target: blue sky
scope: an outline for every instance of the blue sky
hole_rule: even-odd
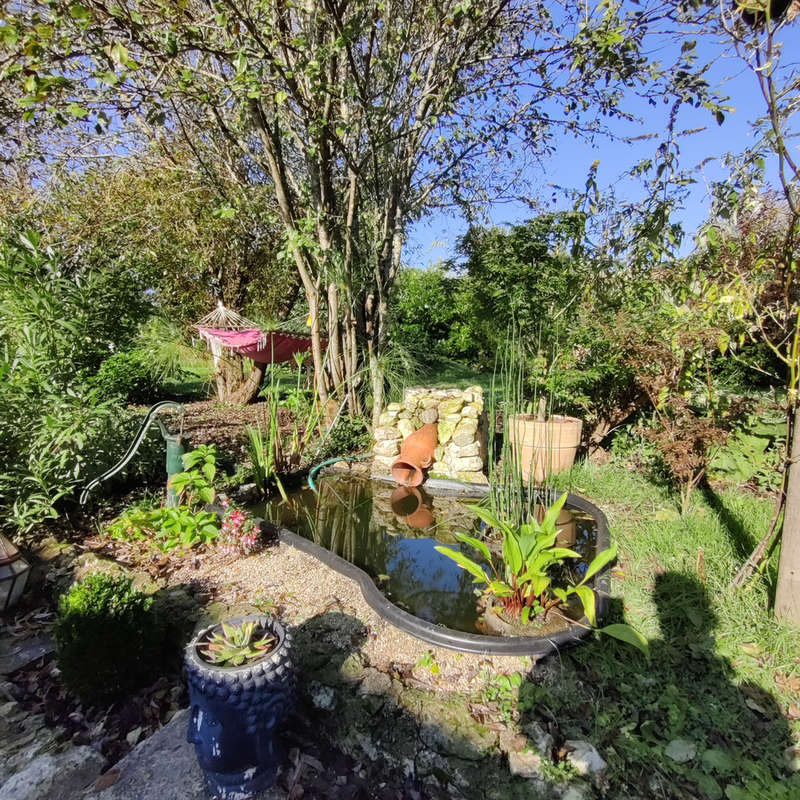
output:
[[[692,249],[694,232],[707,217],[709,208],[708,185],[726,175],[721,159],[727,152],[740,153],[753,143],[752,123],[764,113],[764,104],[756,78],[747,66],[718,42],[698,40],[699,61],[713,61],[709,76],[711,82],[722,86],[723,93],[731,98],[727,103],[735,109],[720,127],[707,110],[684,106],[678,120],[677,130],[704,129],[681,139],[681,168],[692,169],[696,181],[683,208],[676,214],[686,233],[682,249],[685,253]],[[599,158],[598,183],[601,189],[614,184],[618,197],[635,200],[643,196],[643,187],[632,179],[620,180],[622,174],[637,161],[652,155],[659,139],[627,143],[604,140],[592,145],[565,137],[546,164],[544,173],[535,179],[544,210],[569,206],[565,199],[552,204],[553,186],[582,189],[591,164]],[[424,267],[455,255],[456,240],[468,227],[462,218],[440,211],[412,226],[404,252],[404,260],[409,266]],[[653,108],[638,98],[629,98],[629,109],[645,120],[639,125],[616,123],[613,131],[619,135],[635,136],[665,129],[669,105]],[[531,211],[521,202],[505,202],[486,209],[491,224],[516,223],[531,216]],[[800,49],[800,30],[795,25],[783,29],[784,47]],[[768,166],[768,176],[774,180],[775,169]]]

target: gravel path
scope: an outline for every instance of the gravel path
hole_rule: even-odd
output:
[[[190,561],[170,575],[170,583],[200,581],[211,589],[218,600],[230,604],[262,604],[266,599],[277,603],[281,617],[293,625],[328,611],[337,611],[354,616],[366,626],[367,637],[362,653],[371,666],[383,671],[404,671],[413,668],[413,676],[431,688],[439,687],[452,691],[476,691],[486,684],[488,673],[506,673],[528,669],[531,659],[517,657],[470,654],[432,646],[405,633],[386,622],[369,607],[355,582],[309,555],[280,542],[251,557],[241,558],[212,554],[199,561]],[[432,671],[430,659],[426,659],[427,666],[415,666],[429,651],[439,672]]]

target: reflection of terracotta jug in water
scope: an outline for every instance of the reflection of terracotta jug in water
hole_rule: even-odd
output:
[[[394,490],[391,496],[390,501],[393,512],[412,528],[425,528],[433,524],[435,518],[431,508],[425,502],[418,488],[401,486]]]
[[[577,537],[577,525],[574,515],[566,508],[563,507],[556,520],[556,527],[558,534],[554,544],[560,547],[570,547],[576,543]],[[537,521],[541,523],[546,512],[546,507],[537,504],[535,514]]]
[[[435,450],[438,443],[438,424],[430,423],[424,425],[405,439],[402,444],[399,457],[393,464],[391,472],[396,482],[402,486],[416,487],[422,483],[424,478],[422,470],[429,468],[433,464]]]

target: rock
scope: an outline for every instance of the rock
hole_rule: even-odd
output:
[[[550,754],[554,745],[554,739],[537,721],[531,720],[521,727],[523,732],[530,742],[534,745],[538,752],[546,756]]]
[[[462,446],[458,446],[454,443],[448,448],[450,457],[454,459],[472,457],[480,455],[480,446],[478,442],[474,441],[472,443]]]
[[[465,433],[468,433],[475,437],[478,429],[478,423],[477,419],[464,418],[460,418],[454,435]]]
[[[443,400],[439,403],[438,410],[440,417],[445,417],[449,415],[460,415],[461,409],[463,408],[464,402],[463,397],[456,398]]]
[[[419,416],[420,422],[423,424],[433,424],[437,422],[439,417],[438,412],[436,408],[425,408]]]
[[[560,800],[588,800],[591,796],[591,791],[590,787],[584,784],[572,784],[567,786]]]
[[[388,472],[395,460],[395,456],[387,456],[375,455],[373,458],[373,466],[377,468],[383,468],[383,473]]]
[[[393,426],[397,419],[397,413],[385,411],[379,416],[378,425],[384,427],[389,427]]]
[[[438,424],[438,440],[440,444],[445,444],[450,440],[454,430],[455,430],[455,425],[451,422],[444,420],[440,420]]]
[[[374,445],[373,452],[379,456],[395,456],[399,454],[400,450],[400,445],[398,440],[390,440],[388,441],[378,442]]]
[[[471,404],[464,407],[461,412],[461,417],[466,418],[477,419],[480,412],[476,404]]]
[[[672,760],[678,763],[684,763],[692,760],[696,757],[697,751],[695,743],[689,740],[683,739],[675,739],[669,742],[665,750],[665,755]]]
[[[397,428],[402,438],[404,439],[411,435],[415,430],[413,422],[409,419],[400,419],[397,424]],[[398,450],[399,453],[399,447]]]
[[[432,409],[430,408],[436,409],[439,403],[436,397],[429,396],[425,396],[420,400],[420,405],[423,410]]]
[[[600,755],[596,748],[589,742],[581,740],[567,740],[564,745],[572,751],[567,755],[567,759],[581,775],[591,775],[601,773],[607,766],[605,761]]]
[[[376,427],[373,434],[375,441],[383,441],[400,439],[402,435],[395,427]]]
[[[784,751],[784,758],[789,769],[794,772],[800,772],[800,744],[796,744],[788,747]]]
[[[397,415],[403,410],[403,406],[399,403],[391,403],[387,405],[386,410],[387,413],[391,413]]]
[[[55,647],[52,638],[45,634],[23,638],[5,638],[0,641],[0,676],[7,675],[54,651]]]
[[[388,694],[391,689],[391,676],[374,668],[368,668],[364,670],[363,678],[358,692],[363,695],[381,695]]]
[[[313,704],[316,708],[329,711],[334,709],[336,705],[336,699],[334,690],[331,687],[325,686],[313,680],[308,687],[310,697]]]
[[[472,471],[467,472],[460,472],[456,473],[455,478],[466,483],[473,483],[477,484],[488,485],[488,478],[482,472]]]
[[[478,455],[473,457],[463,458],[454,458],[451,462],[451,468],[458,472],[476,472],[482,470],[483,466],[483,461]]]
[[[74,563],[73,582],[76,583],[83,581],[88,575],[98,572],[116,576],[126,574],[125,569],[117,562],[109,558],[105,558],[98,556],[92,552],[87,552],[76,559]]]
[[[40,755],[30,762],[27,767],[9,778],[0,789],[0,800],[39,800],[45,796],[50,800],[71,800],[82,796],[84,791],[99,775],[105,763],[104,758],[93,748],[86,746],[72,748],[61,753]]]
[[[261,498],[261,493],[258,487],[255,483],[247,483],[239,486],[236,490],[231,493],[231,498],[235,503],[243,505],[252,505],[258,502]]]
[[[542,777],[542,756],[531,749],[527,749],[517,752],[513,750],[508,753],[508,759],[510,772],[514,775],[526,778],[538,778]]]

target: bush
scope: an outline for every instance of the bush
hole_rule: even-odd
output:
[[[364,417],[342,416],[331,431],[319,456],[320,460],[336,456],[359,452],[367,449],[371,443],[371,437]]]
[[[85,702],[112,700],[155,681],[165,662],[166,645],[164,629],[153,608],[153,598],[133,589],[131,578],[95,573],[71,587],[68,593],[60,597],[54,635],[57,648],[57,662],[66,686]]]
[[[111,465],[125,450],[132,434],[132,417],[91,385],[91,378],[107,354],[129,340],[137,324],[137,290],[119,276],[117,281],[69,266],[56,253],[39,247],[37,238],[32,235],[0,241],[0,431],[0,526],[12,529],[12,534],[25,532],[44,519],[57,516],[57,508],[73,490]]]
[[[167,393],[160,379],[153,374],[147,354],[137,350],[116,353],[105,360],[92,380],[93,385],[103,397],[117,397],[132,403],[149,405],[165,398]]]

